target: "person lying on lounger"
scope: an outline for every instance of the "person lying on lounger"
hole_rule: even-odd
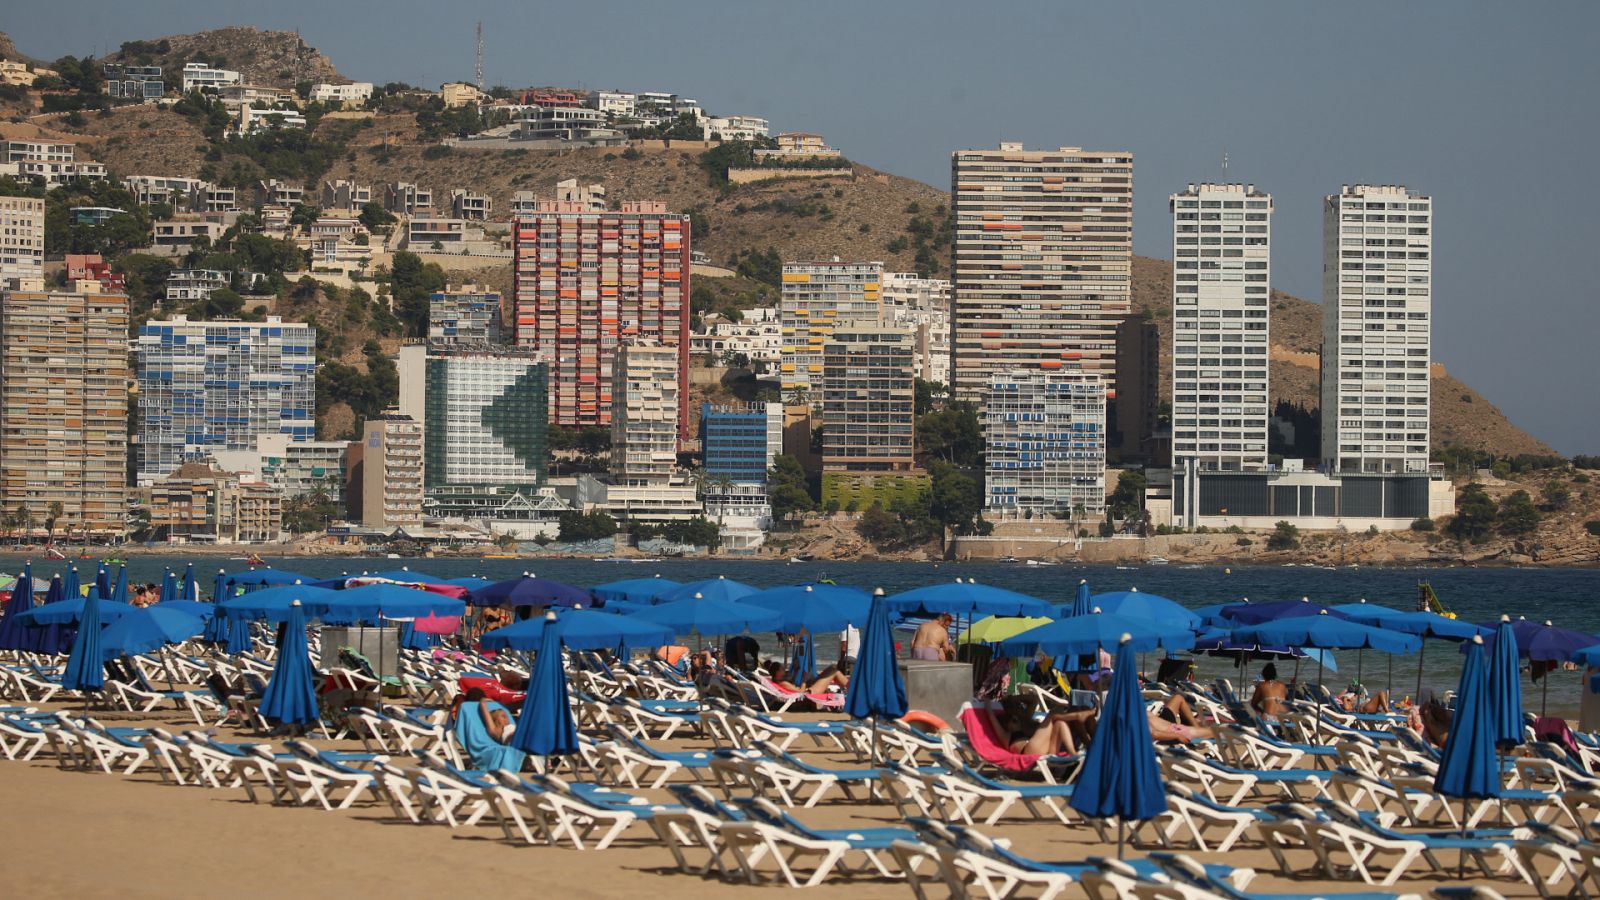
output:
[[[1175,694],[1164,702],[1160,711],[1148,716],[1149,724],[1153,739],[1158,742],[1190,743],[1196,740],[1207,740],[1215,737],[1214,730],[1202,724],[1185,697]]]
[[[1363,687],[1358,683],[1352,683],[1343,694],[1339,695],[1337,699],[1340,705],[1346,712],[1366,714],[1389,713],[1389,694],[1385,691],[1380,691],[1363,701]]]
[[[1076,744],[1073,734],[1073,717],[1080,719],[1093,713],[1088,710],[1054,714],[1042,720],[1036,719],[1028,702],[1016,694],[1002,699],[999,714],[991,707],[986,708],[996,732],[1003,737],[1008,748],[1015,753],[1038,755],[1070,755],[1076,753]]]
[[[482,688],[469,688],[455,712],[454,734],[468,757],[469,767],[478,770],[504,769],[515,772],[521,769],[525,756],[524,752],[508,745],[515,728],[506,706],[487,698]]]
[[[783,663],[777,660],[770,660],[761,667],[767,675],[768,679],[776,685],[790,691],[814,694],[828,693],[830,688],[836,688],[841,692],[845,690],[849,680],[847,676],[835,666],[829,666],[823,669],[809,685],[802,687],[788,680],[789,673]]]

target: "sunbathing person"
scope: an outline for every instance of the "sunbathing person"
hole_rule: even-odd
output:
[[[1012,752],[1039,756],[1052,755],[1070,755],[1076,753],[1076,745],[1068,718],[1071,713],[1053,715],[1043,720],[1036,719],[1029,704],[1019,696],[1012,695],[1002,699],[1000,712],[996,714],[992,707],[986,708],[997,733],[1001,735]]]
[[[831,688],[836,688],[840,691],[844,691],[848,684],[849,678],[835,666],[827,666],[809,685],[802,687],[788,680],[789,673],[782,662],[775,660],[770,660],[762,668],[771,682],[779,687],[790,691],[814,694],[828,693]]]
[[[1337,698],[1340,705],[1348,713],[1373,714],[1390,712],[1388,691],[1379,691],[1364,702],[1361,701],[1361,687],[1358,683],[1354,683],[1342,694]]]
[[[1190,743],[1195,740],[1211,739],[1215,737],[1214,730],[1201,724],[1185,697],[1175,694],[1164,702],[1160,712],[1148,716],[1152,737],[1157,742]]]
[[[1266,723],[1275,725],[1288,709],[1287,701],[1288,693],[1286,685],[1277,679],[1277,672],[1274,664],[1268,662],[1261,671],[1261,680],[1256,685],[1254,693],[1249,702],[1250,708]]]
[[[1430,689],[1425,689],[1418,697],[1422,702],[1414,710],[1413,724],[1427,740],[1436,747],[1443,748],[1448,739],[1453,720],[1453,714]]]
[[[505,706],[488,699],[481,688],[472,688],[467,691],[455,714],[454,734],[468,758],[468,764],[472,769],[485,771],[499,769],[515,772],[521,769],[526,753],[507,744],[516,728]]]

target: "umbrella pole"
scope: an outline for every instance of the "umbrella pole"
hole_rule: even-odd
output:
[[[1318,692],[1316,692],[1317,704],[1317,714],[1315,734],[1320,737],[1323,691],[1322,687],[1324,667],[1323,661],[1325,657],[1326,649],[1323,649],[1319,654]]]
[[[1393,654],[1387,654],[1388,664],[1388,672],[1386,680],[1386,693],[1390,694],[1392,699],[1393,684],[1392,680],[1393,676]]]
[[[1547,713],[1548,684],[1551,673],[1551,669],[1547,665],[1542,678],[1541,717],[1544,717]]]
[[[1420,700],[1420,696],[1422,683],[1423,663],[1423,659],[1425,654],[1426,642],[1424,639],[1420,644],[1419,649],[1417,675],[1417,687],[1414,696]]]
[[[1364,648],[1358,648],[1358,662],[1357,683],[1363,683],[1363,677],[1362,679],[1363,670]]]

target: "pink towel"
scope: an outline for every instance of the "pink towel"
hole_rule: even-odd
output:
[[[967,707],[961,711],[959,718],[965,728],[972,747],[985,762],[1011,772],[1025,772],[1033,769],[1039,759],[1039,755],[1016,753],[1007,747],[1002,737],[995,732],[987,714],[981,709]]]

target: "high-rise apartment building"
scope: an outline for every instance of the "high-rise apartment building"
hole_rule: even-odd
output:
[[[914,374],[918,379],[948,385],[950,356],[950,311],[951,283],[945,279],[924,278],[915,273],[884,273],[882,282],[883,322],[887,325],[905,327],[911,332],[914,349]]]
[[[359,452],[351,451],[355,461],[359,462],[361,482],[359,490],[352,490],[360,499],[360,516],[362,524],[373,527],[416,526],[422,524],[424,503],[424,429],[421,423],[395,409],[391,409],[365,422]]]
[[[1172,454],[1174,467],[1192,459],[1199,469],[1219,471],[1263,471],[1268,466],[1270,233],[1272,197],[1246,184],[1193,184],[1169,198],[1173,221],[1173,309]]]
[[[519,491],[531,499],[545,480],[548,467],[547,403],[547,366],[530,348],[407,344],[399,353],[400,411],[421,424],[425,433],[424,484],[429,513],[445,516],[463,516],[502,504],[507,496]],[[502,495],[498,501],[486,499],[490,495]]]
[[[467,344],[491,344],[499,342],[501,331],[501,314],[502,298],[499,293],[473,285],[465,285],[458,288],[434,293],[430,298],[429,340],[438,343]]]
[[[678,354],[677,383],[688,383],[690,264],[690,228],[687,216],[668,213],[663,202],[624,202],[620,211],[595,211],[587,199],[539,201],[536,213],[517,217],[514,224],[514,322],[516,343],[539,350],[550,364],[550,422],[565,426],[602,426],[611,423],[613,363],[623,345],[637,341],[654,341]],[[675,425],[679,438],[688,439],[688,393],[679,394]]]
[[[986,507],[1000,515],[1065,513],[1074,516],[1098,517],[1105,509],[1106,415],[1105,390],[1098,375],[1033,369],[993,375],[984,405],[983,422],[986,441]]]
[[[33,282],[43,278],[45,209],[43,199],[26,197],[0,197],[0,289],[18,289],[24,287],[23,282]]]
[[[904,473],[914,470],[915,436],[913,354],[909,334],[905,329],[847,324],[834,329],[824,347],[821,398],[823,436],[822,459],[824,472],[875,473]]]
[[[139,362],[138,388],[139,423],[137,481],[144,486],[168,474],[184,462],[201,459],[218,450],[255,450],[259,434],[285,434],[295,441],[315,440],[315,328],[269,316],[263,323],[226,320],[192,322],[180,314],[169,320],[152,320],[141,327],[135,349]]]
[[[678,348],[647,341],[625,345],[618,354],[613,375],[615,403],[611,420],[612,442],[610,471],[617,482],[664,483],[677,471],[677,413],[682,393],[678,376]]]
[[[785,401],[794,393],[804,393],[814,407],[821,405],[817,390],[823,371],[825,345],[837,328],[850,324],[881,325],[881,304],[882,264],[878,262],[846,263],[835,257],[832,261],[787,263],[783,266],[780,311],[783,342],[780,360],[781,384]]]
[[[1055,150],[1027,150],[1019,143],[1002,143],[997,150],[956,150],[952,155],[954,233],[951,385],[955,398],[981,403],[993,373],[1025,369],[1059,369],[1100,375],[1108,391],[1116,390],[1115,341],[1117,323],[1129,313],[1132,245],[1132,154],[1120,151],[1087,151],[1070,146]]]
[[[6,511],[24,510],[40,532],[53,504],[61,504],[54,528],[59,535],[121,536],[125,531],[129,371],[127,349],[130,306],[126,295],[101,293],[98,282],[84,280],[67,292],[7,291],[0,300],[0,494]]]
[[[737,484],[765,484],[775,456],[782,453],[783,422],[784,416],[782,404],[753,402],[745,405],[727,406],[703,405],[700,418],[700,428],[704,474],[712,481],[726,479]]]
[[[1331,471],[1359,473],[1427,473],[1430,447],[1432,199],[1400,186],[1348,185],[1325,199],[1322,379],[1322,458]]]
[[[1159,433],[1161,373],[1160,354],[1161,339],[1159,325],[1146,316],[1136,314],[1122,321],[1117,328],[1117,374],[1119,385],[1114,399],[1108,402],[1108,420],[1115,421],[1117,428],[1107,434],[1108,451],[1115,450],[1122,461],[1140,459],[1153,466],[1166,467],[1170,465],[1170,435]]]

